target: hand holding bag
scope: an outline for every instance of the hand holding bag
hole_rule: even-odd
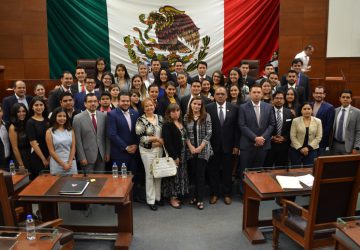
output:
[[[151,164],[150,169],[151,172],[154,177],[155,178],[159,178],[168,177],[176,175],[177,171],[177,166],[173,158],[169,157],[168,153],[164,146],[163,147],[163,148],[166,155],[165,157],[158,158],[160,157],[155,158]]]

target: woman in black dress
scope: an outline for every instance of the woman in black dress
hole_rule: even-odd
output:
[[[25,130],[26,124],[28,117],[28,112],[26,106],[22,103],[17,103],[12,106],[10,114],[10,118],[9,137],[16,165],[20,170],[29,169],[30,165],[30,153],[31,147]]]
[[[180,100],[178,98],[176,94],[176,87],[174,82],[170,81],[168,81],[165,85],[165,95],[159,100],[158,107],[158,114],[162,116],[165,116],[166,111],[169,104],[174,103],[180,104]]]
[[[37,176],[38,176],[40,172],[49,166],[49,152],[46,143],[45,137],[48,123],[47,118],[47,113],[45,109],[45,104],[43,99],[39,97],[34,97],[29,106],[29,111],[30,117],[26,124],[26,133],[30,142],[32,148],[30,158],[30,170],[32,180]]]
[[[185,151],[186,131],[181,121],[180,108],[178,104],[171,103],[168,107],[165,114],[165,122],[162,129],[162,136],[164,141],[164,145],[170,157],[174,159],[178,167],[177,169],[177,173],[175,176],[162,179],[162,193],[165,198],[170,198],[169,202],[172,207],[177,208],[182,208],[179,200],[179,196],[183,196],[188,193],[188,177],[186,160]]]

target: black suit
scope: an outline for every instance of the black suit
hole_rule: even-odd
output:
[[[62,93],[64,93],[65,92],[63,87],[61,86],[58,88],[53,90],[49,93],[48,104],[48,111],[49,113],[53,111],[56,108],[60,106],[60,100]],[[78,91],[77,84],[73,84],[70,88],[70,90],[73,96],[74,102],[75,105],[75,94],[79,92]]]
[[[275,143],[272,139],[271,144],[271,148],[267,155],[265,162],[265,167],[272,167],[273,165],[278,166],[287,166],[289,161],[288,160],[288,154],[290,146],[290,131],[293,117],[291,112],[288,108],[283,108],[282,113],[282,124],[281,133],[280,135],[284,137],[285,141],[281,143]],[[273,136],[277,136],[277,122],[276,118],[277,118],[276,108],[273,108],[274,115],[275,119],[275,127],[273,131]]]
[[[191,77],[192,82],[196,81],[200,82],[200,80],[199,75],[194,76],[192,79]],[[205,79],[209,81],[211,84],[213,82],[211,77],[207,75],[206,75]]]
[[[226,107],[223,111],[225,115],[225,119],[223,124],[221,127],[218,110],[217,103],[211,103],[206,106],[206,112],[210,115],[212,122],[212,136],[210,140],[214,153],[210,160],[208,170],[212,196],[213,195],[218,196],[220,189],[220,175],[223,188],[224,196],[230,196],[232,188],[232,152],[233,148],[239,148],[239,140],[238,117],[238,108],[230,103],[226,101]],[[222,175],[219,174],[222,169]]]
[[[298,102],[301,106],[306,100],[305,97],[305,91],[304,87],[295,84],[294,87],[295,85],[295,90],[298,98]],[[281,87],[280,85],[279,90],[281,90],[286,93],[288,90],[288,84],[282,86]]]
[[[164,117],[165,115],[166,110],[170,103],[170,100],[169,99],[166,95],[160,99],[158,103],[158,111],[157,115],[158,114]],[[180,105],[180,100],[176,97],[174,97],[176,101],[177,104]]]
[[[249,76],[248,76],[245,78],[241,77],[239,80],[239,83],[240,81],[243,85],[247,85],[250,89],[251,86],[255,84],[255,79]]]
[[[18,103],[18,100],[14,93],[13,95],[5,97],[3,100],[2,104],[3,114],[3,120],[7,122],[10,120],[10,114],[12,106],[16,103]],[[31,96],[27,96],[25,97],[28,104],[29,106],[33,97]]]
[[[302,73],[301,73],[299,74],[298,75],[298,85],[302,86],[304,89],[304,101],[309,101],[311,97],[310,98],[311,92],[310,81],[308,76]],[[286,80],[287,75],[283,75],[281,79],[281,85],[287,85],[287,78]]]
[[[183,117],[186,113],[187,113],[188,109],[189,102],[191,97],[191,93],[190,95],[184,96],[182,99],[181,97],[180,106],[182,114]],[[212,102],[210,99],[202,95],[200,95],[204,103],[204,105],[206,105]]]
[[[164,145],[170,157],[174,159],[184,160],[186,160],[181,158],[181,153],[183,145],[182,140],[182,135],[180,131],[173,122],[166,122],[163,124],[162,131],[162,136],[164,141]]]

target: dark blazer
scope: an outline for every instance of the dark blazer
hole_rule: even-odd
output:
[[[11,107],[16,103],[18,103],[18,101],[14,93],[13,95],[5,97],[3,100],[2,104],[3,114],[3,120],[7,122],[10,120],[10,115]],[[33,97],[31,96],[27,96],[25,97],[28,104],[29,106]]]
[[[306,101],[305,96],[305,91],[304,87],[303,87],[299,85],[295,85],[295,89],[298,99],[298,103],[301,105]],[[282,86],[281,87],[280,85],[279,90],[281,90],[286,93],[288,89],[288,84]]]
[[[182,136],[180,131],[173,122],[165,122],[162,127],[162,137],[164,141],[164,145],[170,157],[172,157],[175,161],[178,157],[181,161],[186,159],[181,159],[181,153],[183,146],[182,140]]]
[[[75,105],[74,105],[76,110],[77,109],[83,111],[86,109],[84,105],[85,95],[86,97],[86,92],[79,92],[81,93],[76,93],[74,96]],[[97,91],[95,91],[95,95],[97,96],[98,100],[100,100],[100,93]]]
[[[168,106],[170,104],[170,100],[169,99],[166,95],[160,99],[158,103],[158,113],[156,113],[164,117],[165,115],[166,110]],[[177,104],[180,105],[180,100],[176,97],[174,97],[176,101]]]
[[[239,82],[241,82],[243,84],[247,85],[249,88],[254,84],[255,84],[255,79],[249,76],[246,77],[246,82],[245,80],[242,76],[239,80]]]
[[[121,109],[117,108],[106,114],[108,120],[107,124],[108,134],[110,141],[110,154],[112,159],[119,159],[125,157],[129,155],[126,149],[127,146],[135,144],[137,145],[139,144],[139,140],[135,132],[135,125],[137,120],[139,116],[138,112],[132,109],[129,109],[131,120],[131,132],[129,129],[128,124]]]
[[[50,90],[48,101],[48,111],[49,113],[53,111],[56,108],[60,106],[60,98],[62,94],[63,92],[64,94],[64,90],[62,86],[60,86],[60,87],[51,91]],[[72,94],[74,95],[73,91]]]
[[[76,82],[72,84],[70,88],[71,89],[71,93],[75,96],[78,92],[79,94],[78,83],[78,82]]]
[[[300,77],[299,81],[299,85],[303,87],[304,89],[304,101],[309,101],[310,99],[311,92],[310,81],[308,76],[302,73],[301,72],[299,76],[298,74],[298,78]],[[282,86],[287,85],[287,81],[286,79],[287,75],[286,74],[282,76],[281,81],[280,81]]]
[[[199,75],[197,75],[191,78],[191,82],[196,81],[199,81],[200,80]],[[205,79],[209,81],[211,84],[213,82],[211,77],[208,75],[206,75]],[[190,81],[188,81],[189,82],[190,84]]]
[[[182,114],[183,117],[187,112],[188,108],[188,106],[191,96],[191,94],[186,96],[185,95],[182,99],[181,97],[180,106]],[[210,99],[202,95],[200,95],[203,101],[204,101],[204,105],[206,106],[208,104],[212,102]]]
[[[321,149],[322,148],[325,148],[329,146],[329,141],[331,133],[332,127],[333,129],[333,124],[335,115],[335,111],[334,106],[329,103],[324,101],[321,105],[316,115],[316,117],[320,119],[322,123],[323,132],[323,136],[321,141],[319,145]]]
[[[283,108],[283,118],[282,123],[281,136],[282,136],[286,139],[286,143],[290,145],[290,132],[293,116],[290,110],[284,107]],[[277,127],[276,120],[276,113],[275,108],[272,108],[273,112],[275,121],[275,124],[274,129],[272,135],[276,135],[277,134],[276,127]],[[277,145],[276,143],[275,145]]]
[[[206,105],[206,112],[210,115],[212,122],[212,136],[210,140],[212,148],[214,152],[218,152],[222,150],[225,153],[232,153],[232,148],[239,148],[239,138],[238,119],[238,108],[234,105],[226,101],[225,119],[223,126],[220,125],[220,122],[217,109],[217,103],[214,102]]]
[[[272,133],[275,125],[275,119],[273,111],[271,105],[260,101],[260,125],[258,125],[254,108],[252,102],[248,101],[247,103],[241,105],[239,111],[238,123],[241,131],[240,142],[240,150],[246,150],[250,148],[250,147],[254,147],[256,137],[261,136],[265,138],[265,143],[263,147],[264,150],[267,150],[271,148],[270,142]]]

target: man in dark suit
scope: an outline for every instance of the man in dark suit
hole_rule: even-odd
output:
[[[215,91],[215,102],[207,105],[206,110],[211,117],[212,123],[212,130],[213,132],[210,141],[214,154],[211,158],[208,166],[208,170],[211,190],[210,204],[215,204],[217,201],[220,194],[220,184],[222,184],[225,204],[230,205],[232,201],[231,199],[232,187],[232,154],[239,154],[239,145],[238,128],[237,124],[238,120],[238,111],[237,107],[226,101],[227,97],[227,91],[225,87],[220,86]]]
[[[278,89],[283,91],[285,94],[289,88],[294,88],[297,95],[299,104],[302,105],[305,101],[305,90],[303,86],[296,84],[297,80],[297,76],[298,76],[297,72],[293,70],[289,70],[287,74],[287,84],[280,87]]]
[[[211,84],[212,82],[212,78],[210,76],[206,75],[207,69],[208,64],[204,61],[200,61],[197,67],[198,75],[194,76],[192,79],[192,81],[199,81],[201,83],[203,79],[207,79]]]
[[[266,63],[268,64],[265,64],[263,74],[260,78],[255,81],[255,83],[260,84],[263,79],[267,79],[270,73],[275,72],[274,66],[270,63]]]
[[[179,73],[185,73],[187,77],[189,85],[191,82],[191,78],[187,72],[186,72],[184,68],[184,64],[182,60],[181,59],[177,59],[174,66],[175,66],[175,71],[171,73],[172,79],[172,81],[176,84],[176,88],[179,85],[177,81],[178,72]]]
[[[100,99],[100,94],[99,92],[94,90],[96,85],[95,79],[91,77],[86,77],[85,80],[85,91],[77,93],[74,97],[75,101],[75,108],[79,110],[83,111],[86,109],[84,105],[84,100],[86,95],[90,93],[92,93],[96,95],[99,101]]]
[[[151,61],[151,71],[148,75],[148,78],[151,83],[153,83],[155,79],[159,73],[160,72],[161,64],[159,60],[160,59],[154,58]]]
[[[201,84],[199,80],[194,80],[191,84],[191,94],[183,97],[184,98],[181,98],[180,104],[182,115],[183,116],[187,113],[191,99],[195,96],[201,96],[201,97],[203,100],[205,105],[211,103],[211,100],[208,98],[202,95],[201,94]]]
[[[264,167],[282,166],[287,166],[289,162],[288,157],[289,150],[290,144],[290,131],[293,117],[291,111],[283,106],[285,102],[285,94],[282,90],[277,90],[273,95],[273,111],[275,119],[275,128],[273,131],[271,139],[271,148],[268,152],[265,162]]]
[[[275,124],[274,116],[271,105],[261,101],[262,95],[262,91],[260,85],[254,84],[250,91],[250,99],[247,103],[240,105],[238,123],[241,131],[240,142],[240,164],[242,171],[246,168],[253,168],[262,167],[268,150],[271,148],[271,137]]]
[[[310,99],[311,90],[309,77],[302,72],[302,69],[303,63],[301,59],[297,58],[292,61],[292,65],[291,68],[293,70],[297,73],[297,78],[296,85],[298,86],[302,86],[304,89],[304,97],[303,95],[304,101],[309,101]],[[287,76],[286,74],[282,76],[281,80],[281,84],[282,86],[287,84]]]
[[[26,93],[26,85],[24,81],[18,80],[14,82],[13,86],[14,94],[10,96],[4,98],[2,103],[3,113],[4,111],[3,120],[7,122],[8,122],[10,118],[10,114],[11,108],[15,103],[22,103],[28,108],[30,103],[32,99],[32,96],[27,96]]]
[[[242,61],[240,65],[241,77],[239,80],[244,84],[248,86],[249,88],[255,83],[255,79],[249,76],[248,75],[250,68],[250,66],[248,62],[244,61]]]
[[[334,120],[335,112],[333,105],[325,101],[324,102],[325,95],[326,97],[325,87],[323,86],[317,86],[314,91],[313,93],[313,97],[315,101],[313,104],[313,115],[321,120],[322,124],[323,134],[322,139],[319,145],[318,154],[319,156],[324,155],[327,147],[329,147],[329,140]]]
[[[74,96],[73,90],[71,89],[73,82],[73,78],[72,74],[68,71],[63,71],[60,81],[61,81],[61,86],[58,88],[51,91],[49,95],[48,102],[48,112],[52,112],[55,108],[60,106],[60,97],[63,92],[69,92],[73,94]]]
[[[120,167],[123,162],[127,165],[128,169],[134,173],[136,173],[136,162],[135,155],[138,149],[139,140],[135,132],[135,125],[137,120],[139,116],[138,112],[132,109],[129,109],[130,105],[130,94],[126,92],[121,92],[120,95],[119,105],[120,106],[108,113],[108,135],[110,140],[111,156],[112,160],[116,162]]]

